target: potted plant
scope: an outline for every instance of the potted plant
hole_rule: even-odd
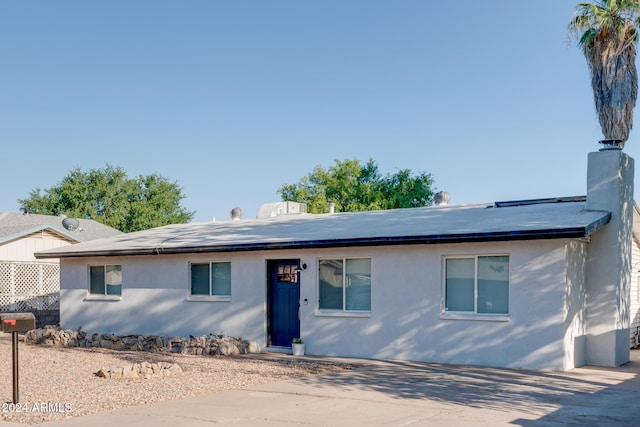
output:
[[[292,341],[292,347],[293,355],[296,356],[300,356],[304,355],[305,351],[305,345],[302,339],[300,338],[294,338]]]

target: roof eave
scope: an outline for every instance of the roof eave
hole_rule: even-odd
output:
[[[399,245],[422,244],[471,243],[526,240],[537,240],[569,238],[587,238],[610,221],[610,214],[597,221],[584,227],[519,231],[450,234],[418,236],[374,237],[340,239],[264,242],[237,244],[221,244],[217,245],[143,248],[118,250],[70,251],[58,253],[35,253],[36,258],[62,258],[161,255],[196,253],[229,252],[244,252],[264,250],[302,249],[317,248],[368,246],[394,246]]]
[[[20,239],[34,233],[45,230],[49,230],[53,233],[66,238],[77,243],[81,242],[77,237],[69,233],[63,231],[49,224],[45,224],[37,226],[28,228],[16,233],[10,235],[4,236],[0,238],[0,244],[3,244]]]

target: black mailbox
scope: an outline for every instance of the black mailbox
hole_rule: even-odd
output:
[[[0,322],[2,331],[7,333],[12,332],[19,332],[28,330],[35,329],[35,317],[33,313],[0,313]]]
[[[35,317],[33,313],[27,312],[21,313],[0,313],[0,327],[3,333],[12,333],[12,360],[13,382],[13,403],[17,405],[19,401],[18,372],[18,332],[35,329]]]

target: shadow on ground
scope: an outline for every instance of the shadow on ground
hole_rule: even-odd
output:
[[[489,410],[520,413],[535,420],[521,418],[512,421],[513,425],[530,426],[555,425],[640,425],[640,406],[636,403],[640,395],[640,350],[633,350],[631,362],[619,368],[584,367],[565,372],[550,372],[405,362],[401,361],[387,361],[349,371],[304,378],[299,381],[315,388],[337,388],[347,393],[351,390],[365,390],[378,392],[389,399],[427,400]]]

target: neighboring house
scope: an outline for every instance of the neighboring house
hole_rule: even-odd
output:
[[[60,287],[59,264],[58,259],[36,260],[34,252],[55,248],[104,237],[110,237],[123,233],[119,231],[89,219],[66,219],[66,217],[9,212],[0,212],[0,312],[30,311],[35,313],[38,325],[59,322],[59,301]]]
[[[638,261],[632,261],[632,249],[638,259],[638,234],[632,233],[633,217],[639,214],[633,203],[633,160],[620,151],[590,152],[586,196],[554,199],[318,215],[286,215],[265,219],[173,225],[36,253],[38,259],[61,258],[61,326],[66,328],[118,334],[141,333],[187,336],[220,332],[249,339],[274,350],[290,348],[291,339],[300,336],[305,340],[307,353],[316,354],[539,369],[564,370],[586,364],[615,366],[628,362],[632,321],[638,323]]]

